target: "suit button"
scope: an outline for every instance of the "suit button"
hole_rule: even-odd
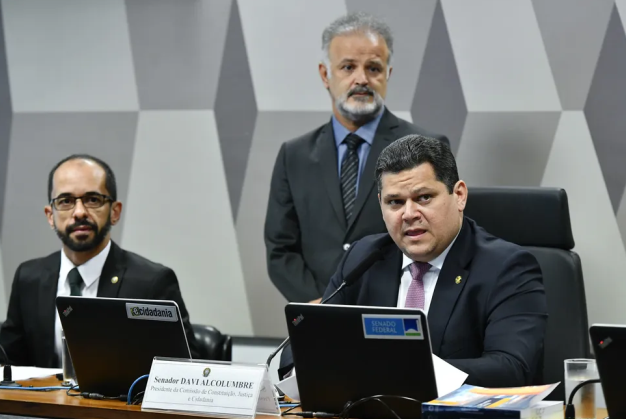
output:
[[[347,243],[343,245],[343,250],[346,251],[350,248],[350,244]]]

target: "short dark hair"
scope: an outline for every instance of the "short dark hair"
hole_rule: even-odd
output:
[[[53,178],[56,171],[61,165],[69,161],[76,160],[88,160],[93,162],[100,166],[105,171],[105,187],[113,201],[117,201],[117,191],[115,175],[109,165],[105,162],[98,158],[88,154],[74,154],[65,158],[56,164],[49,173],[48,184],[48,201],[52,200]]]
[[[377,184],[379,194],[382,188],[382,175],[385,173],[391,173],[396,174],[402,171],[412,169],[424,163],[431,163],[437,180],[445,184],[449,193],[453,192],[455,184],[459,181],[459,178],[455,159],[449,147],[444,143],[439,140],[419,135],[407,135],[393,142],[382,151],[377,160],[375,173]]]

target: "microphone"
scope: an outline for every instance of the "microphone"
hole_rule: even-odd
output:
[[[21,385],[12,380],[12,371],[9,359],[2,345],[0,345],[0,350],[2,354],[4,359],[3,376],[3,380],[0,382],[0,386],[7,387],[21,387]]]
[[[384,254],[382,249],[392,242],[391,236],[387,234],[379,243],[375,250],[369,254],[351,271],[345,276],[341,284],[333,293],[323,300],[318,304],[324,304],[334,297],[335,295],[346,287],[353,285],[373,264],[383,257]],[[266,365],[268,369],[273,358],[289,343],[290,339],[288,336],[269,356],[266,362]]]
[[[0,350],[3,356],[4,363],[2,364],[5,365],[9,365],[10,363],[10,361],[3,346],[0,343]]]

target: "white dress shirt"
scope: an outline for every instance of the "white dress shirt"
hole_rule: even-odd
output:
[[[427,315],[438,278],[446,257],[455,241],[458,236],[458,232],[457,235],[446,249],[437,257],[430,262],[431,268],[424,274],[423,279],[425,299],[424,300],[424,307],[423,311]],[[401,282],[398,295],[397,306],[399,308],[404,308],[406,299],[410,285],[413,279],[413,277],[408,266],[415,262],[404,254],[403,253],[402,266],[402,271]]]
[[[97,255],[78,267],[78,271],[83,279],[84,283],[82,290],[82,296],[89,297],[97,297],[98,286],[102,270],[110,250],[111,243],[110,240],[106,247]],[[70,296],[70,286],[67,277],[69,273],[75,266],[69,259],[62,249],[61,254],[61,260],[57,291],[57,296]],[[61,336],[62,328],[58,313],[55,309],[55,350],[60,359],[62,352],[62,340]]]

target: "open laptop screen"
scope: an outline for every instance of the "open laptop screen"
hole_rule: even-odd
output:
[[[608,412],[610,418],[626,418],[626,325],[595,324],[591,326],[589,331],[596,360],[602,388]]]
[[[131,384],[142,375],[149,373],[153,358],[157,356],[187,359],[191,357],[179,309],[175,301],[105,298],[94,298],[70,296],[59,296],[55,300],[79,386],[82,392],[92,392],[110,396],[118,396],[127,393]]]
[[[285,308],[286,316],[300,396],[303,410],[339,413],[347,402],[375,395],[398,395],[426,401],[438,398],[426,315],[421,310],[380,307],[289,303]],[[407,401],[384,399],[385,403],[389,404],[401,418],[420,417],[421,406]],[[387,409],[375,402],[369,402],[349,413],[353,417],[392,417]]]

